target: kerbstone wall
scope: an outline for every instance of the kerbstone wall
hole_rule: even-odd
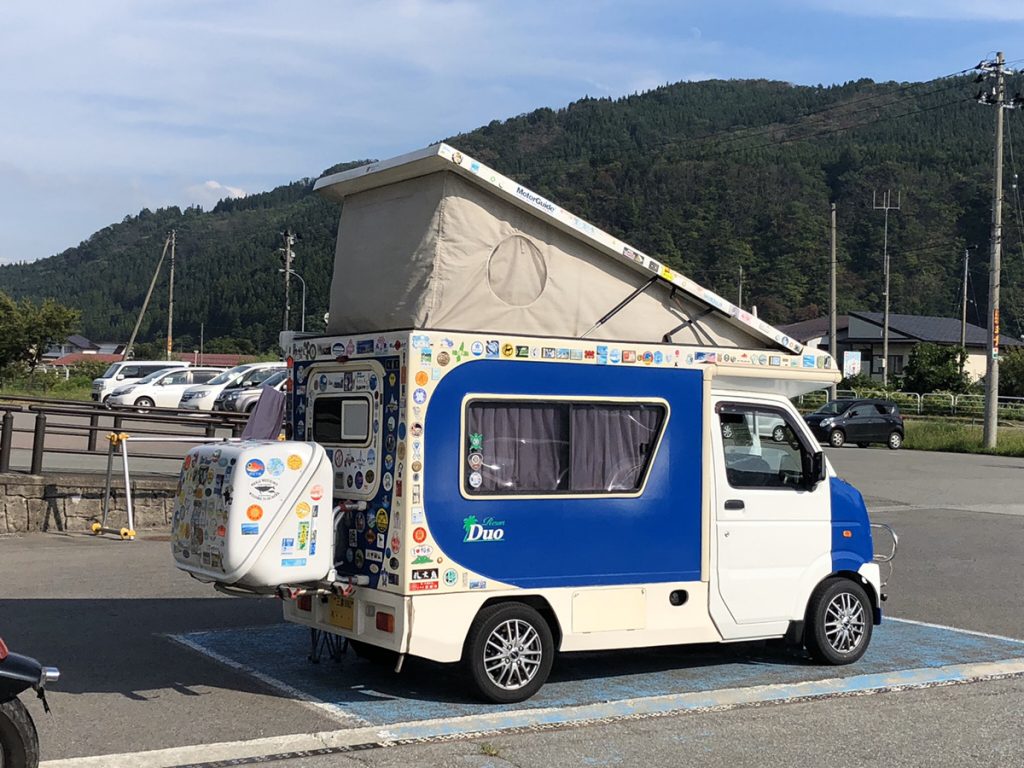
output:
[[[0,475],[0,534],[52,530],[87,531],[93,523],[101,520],[105,485],[103,475],[65,473],[38,475],[10,473]],[[141,477],[131,481],[135,529],[169,526],[172,499],[176,489],[177,478]],[[128,523],[123,478],[113,482],[108,527],[119,528]]]

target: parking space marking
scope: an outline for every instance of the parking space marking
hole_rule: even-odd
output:
[[[64,759],[42,762],[40,768],[115,768],[129,764],[137,768],[195,768],[234,760],[240,764],[297,757],[303,754],[342,752],[451,738],[462,738],[515,730],[534,730],[573,725],[586,725],[626,719],[723,710],[745,706],[827,698],[851,694],[866,695],[912,688],[916,689],[1024,675],[1024,658],[924,668],[881,674],[860,675],[784,685],[763,685],[746,688],[693,692],[576,706],[506,711],[457,718],[403,723],[384,727],[364,727],[140,752]]]
[[[885,621],[892,621],[901,623],[942,630],[950,631],[962,634],[969,635],[1024,645],[1024,639],[1015,638],[997,634],[988,633],[939,624],[904,618],[891,617],[887,617]]]

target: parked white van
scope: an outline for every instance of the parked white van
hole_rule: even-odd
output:
[[[115,389],[120,388],[125,382],[138,380],[158,371],[170,368],[185,368],[190,366],[189,362],[168,360],[156,361],[122,360],[111,364],[102,376],[93,380],[91,397],[94,401],[105,402]]]
[[[133,405],[140,408],[161,407],[176,408],[184,391],[195,385],[204,384],[224,372],[223,368],[206,367],[202,368],[167,368],[156,371],[143,378],[114,390],[105,402],[116,405]]]
[[[227,389],[237,387],[246,388],[255,386],[278,371],[285,369],[285,364],[279,362],[241,364],[225,371],[205,384],[191,387],[183,392],[178,408],[212,411],[217,396]]]

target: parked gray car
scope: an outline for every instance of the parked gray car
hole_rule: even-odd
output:
[[[248,413],[254,408],[259,399],[264,386],[268,386],[282,392],[288,378],[288,369],[274,371],[266,378],[250,387],[225,389],[216,399],[212,408],[217,411],[224,411]]]

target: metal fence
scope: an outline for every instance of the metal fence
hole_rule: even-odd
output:
[[[841,399],[848,398],[875,398],[888,400],[896,403],[904,413],[921,415],[980,418],[984,415],[984,396],[972,394],[932,393],[919,393],[895,391],[863,390],[838,390],[837,397]],[[1024,420],[1024,397],[998,397],[998,418],[1010,421]],[[822,389],[799,396],[796,400],[797,406],[803,410],[814,410],[825,404],[830,398],[830,390]]]
[[[61,454],[87,456],[107,456],[108,442],[102,438],[110,433],[144,434],[155,437],[164,436],[178,442],[187,437],[204,438],[238,436],[244,428],[249,415],[219,412],[201,412],[171,408],[150,408],[143,412],[129,406],[113,406],[99,403],[4,395],[0,400],[0,472],[11,472],[11,456],[14,449],[20,447],[30,449],[29,473],[41,474],[46,454]],[[134,453],[135,458],[158,459],[180,462],[181,457],[179,452],[160,453]],[[32,439],[27,447],[18,436],[30,433]]]

